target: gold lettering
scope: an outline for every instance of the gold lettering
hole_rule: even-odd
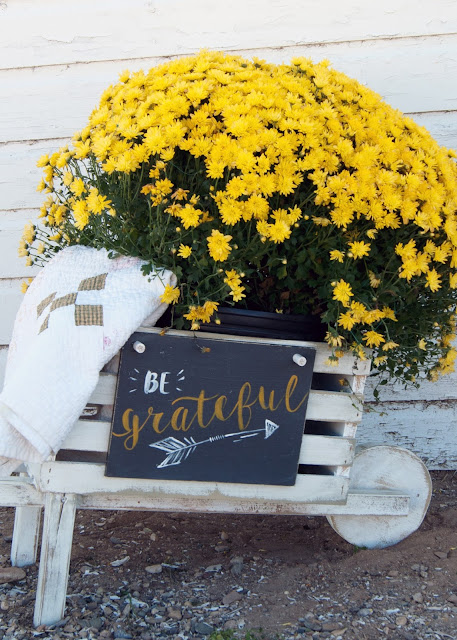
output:
[[[293,375],[289,380],[286,390],[285,397],[285,404],[287,411],[293,413],[299,410],[306,400],[308,398],[309,392],[306,393],[294,409],[291,407],[290,402],[298,381],[297,375]]]
[[[303,406],[309,395],[309,391],[294,405],[293,401],[299,380],[297,375],[292,375],[287,384],[285,392],[275,404],[275,396],[277,389],[266,392],[264,386],[260,386],[256,397],[252,400],[252,386],[250,382],[244,382],[240,389],[234,406],[224,415],[229,398],[224,395],[215,395],[206,397],[205,390],[201,390],[198,396],[182,396],[172,401],[174,409],[169,421],[164,423],[164,412],[154,413],[153,407],[149,407],[144,421],[140,424],[140,419],[131,407],[123,412],[121,420],[123,431],[119,433],[113,432],[113,436],[124,438],[124,447],[128,450],[132,450],[137,446],[140,433],[149,422],[153,431],[158,434],[163,434],[170,425],[173,430],[187,432],[196,421],[201,429],[206,429],[215,421],[224,422],[236,415],[238,427],[240,431],[247,429],[252,419],[252,408],[257,404],[262,410],[276,412],[284,401],[287,412],[295,413]],[[214,402],[212,413],[208,407]],[[186,401],[190,403],[190,407],[185,406]]]
[[[186,427],[186,422],[188,414],[188,409],[183,407],[179,407],[173,414],[171,420],[171,425],[174,430],[178,431],[180,430],[185,431],[190,427]],[[178,420],[181,413],[182,414],[180,424],[178,424]]]
[[[139,417],[133,413],[133,409],[129,408],[125,410],[122,416],[122,425],[124,429],[123,433],[113,433],[113,436],[120,437],[125,437],[124,446],[127,450],[133,450],[136,446],[138,442],[139,434],[146,424],[153,412],[153,408],[151,406],[148,410],[148,414],[141,426],[139,423]],[[130,416],[133,414],[132,419],[130,424]]]
[[[242,431],[247,428],[251,420],[252,414],[251,408],[257,401],[257,397],[253,402],[249,403],[248,401],[250,398],[251,390],[251,386],[249,382],[245,382],[242,386],[239,392],[237,401],[234,407],[230,413],[228,417],[231,417],[236,411],[237,415],[238,427],[240,431]],[[244,415],[244,410],[248,410],[247,420],[245,420]],[[244,397],[246,392],[247,390],[247,398]]]
[[[223,410],[227,401],[227,397],[222,395],[218,397],[215,403],[215,406],[213,416],[211,420],[212,421],[215,416],[218,420],[222,421],[226,421],[228,419],[223,416]]]

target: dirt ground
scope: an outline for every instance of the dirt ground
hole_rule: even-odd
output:
[[[0,585],[0,638],[140,638],[144,640],[201,638],[223,629],[226,635],[244,637],[248,630],[262,629],[263,637],[373,639],[386,637],[396,639],[457,638],[457,472],[433,472],[434,489],[431,506],[420,529],[398,545],[382,550],[357,549],[339,537],[323,517],[246,516],[98,511],[77,513],[65,619],[54,627],[33,629],[32,619],[38,565],[27,567],[25,580]],[[8,566],[14,513],[12,509],[0,509],[0,560],[2,568]]]

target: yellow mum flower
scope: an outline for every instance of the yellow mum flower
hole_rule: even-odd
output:
[[[189,204],[187,204],[179,210],[176,215],[182,220],[183,226],[187,229],[193,227],[197,227],[200,223],[202,212],[196,209]]]
[[[35,237],[35,226],[31,223],[27,223],[24,228],[22,239],[26,242],[24,243],[30,244],[34,241]]]
[[[403,258],[404,260],[414,258],[417,252],[415,240],[411,239],[405,246],[403,243],[398,243],[395,248],[395,252]]]
[[[21,285],[21,291],[24,295],[28,289],[30,285],[33,280],[32,278],[28,278],[27,280],[22,282]]]
[[[172,304],[176,304],[180,296],[180,291],[178,287],[173,287],[167,284],[165,287],[164,293],[161,295],[160,299],[163,303]]]
[[[338,283],[336,283],[333,289],[333,299],[337,300],[343,304],[343,306],[348,306],[350,298],[354,295],[351,288],[350,284],[341,279]]]
[[[371,249],[371,245],[362,241],[357,241],[353,242],[349,242],[349,246],[350,251],[352,254],[351,258],[356,259],[361,258],[369,254]]]
[[[281,220],[276,220],[275,224],[270,224],[268,227],[268,235],[269,239],[276,243],[281,243],[290,237],[291,233],[291,229],[289,225],[285,221]]]
[[[69,171],[68,171],[64,173],[62,180],[63,184],[68,187],[72,183],[73,179],[73,176],[71,172]]]
[[[344,253],[338,250],[331,250],[329,253],[330,257],[330,260],[335,261],[337,261],[341,263],[344,261]]]
[[[191,255],[192,251],[192,247],[188,246],[189,245],[180,244],[177,254],[179,256],[186,259],[187,258]]]
[[[226,260],[232,249],[230,245],[230,241],[232,238],[232,236],[223,234],[219,231],[213,228],[211,236],[207,237],[208,249],[211,257],[216,261],[222,261]]]
[[[396,348],[399,347],[399,344],[393,341],[389,341],[384,344],[383,343],[382,350],[384,351],[388,351]]]
[[[49,158],[48,154],[45,154],[41,156],[37,162],[36,165],[38,168],[44,168],[49,162]]]
[[[174,200],[187,200],[187,195],[188,197],[189,190],[185,190],[181,188],[178,188],[170,197]]]
[[[381,279],[377,277],[376,276],[373,271],[369,271],[368,273],[370,284],[373,288],[378,288],[381,283]]]
[[[84,191],[86,190],[84,182],[81,178],[75,178],[71,184],[70,187],[71,192],[77,197],[81,196]]]
[[[425,286],[429,288],[433,293],[441,288],[441,278],[439,274],[438,274],[434,268],[427,273],[426,278],[426,282]]]
[[[363,338],[369,347],[376,347],[385,342],[385,339],[383,335],[375,331],[371,330],[367,331]]]
[[[350,331],[356,323],[356,321],[352,315],[350,311],[346,313],[340,315],[338,319],[338,325],[343,327],[345,330],[349,330]]]
[[[102,213],[111,203],[105,196],[101,195],[95,187],[89,189],[89,194],[86,201],[88,208],[91,213],[98,214]]]
[[[73,214],[75,222],[75,228],[82,230],[87,225],[89,218],[89,213],[86,202],[85,200],[79,200],[74,203],[73,208]]]

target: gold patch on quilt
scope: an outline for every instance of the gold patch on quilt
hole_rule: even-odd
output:
[[[50,311],[54,311],[55,309],[75,304],[77,296],[77,293],[70,293],[58,298],[57,298],[52,302],[51,306]]]
[[[108,274],[104,273],[96,276],[87,278],[82,280],[79,285],[78,290],[79,291],[97,290],[101,290],[105,288],[106,278]]]
[[[75,322],[76,326],[103,326],[103,305],[90,305],[75,305]]]
[[[49,319],[50,315],[49,313],[46,317],[39,330],[39,334],[48,328]]]
[[[56,292],[54,292],[41,301],[37,306],[37,318],[38,318],[47,306],[52,302],[56,295]]]

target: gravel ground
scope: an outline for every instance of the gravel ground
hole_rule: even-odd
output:
[[[337,536],[323,517],[247,516],[97,511],[77,513],[65,618],[53,626],[34,629],[32,622],[38,565],[11,572],[9,557],[14,511],[0,508],[0,638],[85,639],[138,638],[144,640],[192,640],[212,637],[245,638],[252,632],[259,638],[360,640],[386,638],[410,640],[457,638],[457,472],[433,472],[434,492],[431,507],[420,530],[390,549],[369,551],[355,548]]]

